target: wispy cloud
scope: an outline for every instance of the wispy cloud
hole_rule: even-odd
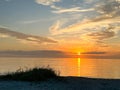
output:
[[[87,3],[91,3],[96,0],[84,0],[86,4]]]
[[[36,3],[44,5],[52,5],[57,2],[60,2],[60,0],[35,0],[36,2]]]
[[[17,23],[22,24],[31,24],[35,23],[44,22],[52,21],[56,20],[59,16],[55,17],[52,17],[48,19],[47,18],[39,19],[34,19],[26,20],[22,20],[19,22]]]
[[[93,8],[87,9],[80,9],[80,7],[73,7],[75,8],[70,8],[66,9],[68,8],[63,9],[55,10],[57,11],[52,11],[52,12],[57,14],[68,13],[81,12],[85,12],[94,11],[94,9]]]
[[[57,3],[62,1],[60,0],[35,0],[36,3],[42,5],[48,6],[53,9],[57,10],[61,9],[61,7],[54,5]]]
[[[84,19],[79,21],[78,23],[78,21],[75,23],[69,25],[65,27],[62,27],[63,22],[57,22],[52,25],[50,29],[51,34],[54,35],[64,35],[68,36],[67,35],[71,37],[71,35],[75,34],[79,36],[78,39],[79,37],[85,40],[89,40],[92,39],[93,41],[93,43],[98,43],[98,42],[102,44],[104,45],[102,46],[106,46],[103,42],[105,41],[103,40],[108,40],[114,37],[118,34],[118,32],[120,29],[120,1],[118,0],[101,0],[103,1],[97,0],[94,7],[93,8],[95,9],[90,9],[91,10],[95,10],[94,13],[95,14],[94,17],[90,18],[88,18],[84,17]],[[81,9],[79,8],[74,8],[79,11],[78,9]],[[92,2],[91,0],[90,2]],[[89,9],[87,10],[89,11]],[[68,11],[69,13],[69,10]],[[81,32],[83,33],[80,33]]]
[[[95,11],[101,15],[97,16],[93,17],[95,18],[87,19],[85,17],[85,20],[75,23],[64,28],[58,28],[60,29],[55,31],[59,33],[58,34],[73,32],[82,30],[90,28],[92,28],[92,29],[99,26],[99,27],[102,26],[111,24],[115,23],[119,23],[120,21],[120,16],[119,18],[120,12],[120,8],[119,10],[120,6],[119,8],[120,4],[120,2],[115,0],[102,0],[105,2],[102,2],[102,6],[100,2],[99,2],[100,4],[97,3],[97,6],[93,9],[88,9],[88,11],[91,10],[97,10]],[[76,8],[72,8],[74,9],[79,11],[78,9],[80,8],[78,7]],[[102,14],[100,13],[103,12]],[[54,24],[53,26],[55,26]]]
[[[110,16],[115,17],[120,15],[120,0],[103,0],[103,2],[97,5],[96,8],[97,12],[101,13],[102,14]]]
[[[12,31],[6,28],[0,28],[0,37],[13,37],[17,39],[17,40],[29,42],[38,44],[45,43],[55,43],[58,42],[49,38],[32,35],[26,34],[20,32]]]
[[[91,7],[90,11],[94,10],[92,14],[92,16],[94,12],[94,16],[90,17],[87,17],[86,14],[81,14],[81,12],[79,12],[80,7],[75,8],[77,12],[78,9],[78,13],[82,15],[86,15],[83,18],[83,20],[80,20],[80,18],[75,22],[71,24],[67,25],[64,25],[67,23],[59,20],[55,23],[49,28],[51,35],[55,36],[56,37],[61,37],[62,40],[67,40],[67,38],[74,38],[74,42],[79,40],[80,42],[79,46],[82,45],[80,46],[87,45],[91,40],[92,44],[89,46],[93,46],[93,47],[97,45],[97,46],[105,48],[109,48],[110,44],[108,45],[109,44],[105,41],[111,40],[113,38],[119,37],[118,34],[120,30],[120,1],[116,0],[96,0],[96,2],[94,1],[95,5],[92,7]],[[93,1],[94,0],[89,0],[91,1],[88,3],[92,3]],[[65,11],[61,12],[60,13],[65,13],[63,12]],[[58,11],[57,13],[59,13],[59,10]],[[69,8],[68,11],[69,13]],[[69,19],[68,22],[70,21]],[[66,10],[65,12],[67,12]],[[72,12],[71,10],[70,12]],[[74,14],[73,12],[72,14]],[[87,14],[89,14],[88,12]],[[89,9],[88,10],[89,12]]]
[[[31,24],[40,22],[42,20],[25,20],[27,21],[22,21],[19,23],[24,24]]]
[[[54,35],[61,34],[67,33],[65,34],[70,33],[74,33],[78,32],[82,30],[84,31],[87,30],[91,30],[89,29],[93,30],[94,27],[94,29],[100,27],[98,28],[106,26],[110,24],[119,23],[120,21],[119,20],[120,18],[114,18],[103,16],[105,17],[101,16],[90,20],[89,19],[84,21],[75,23],[64,28],[59,27],[59,29],[57,28],[58,29],[54,28],[53,27],[52,31],[57,31],[55,32],[50,32]],[[51,26],[57,27],[56,26],[58,22],[56,22],[56,23]]]
[[[94,8],[82,9],[80,7],[74,6],[75,7],[71,6],[71,8],[69,7],[70,8],[64,7],[63,9],[63,7],[59,5],[58,7],[57,5],[55,4],[63,1],[60,0],[35,0],[37,4],[45,5],[46,6],[50,6],[50,8],[54,9],[50,12],[58,14],[66,13],[70,13],[79,12],[83,13],[81,12],[87,12],[94,11]],[[86,1],[89,2],[91,1]]]
[[[114,31],[111,30],[115,28],[115,27],[108,26],[110,27],[109,28],[101,31],[99,31],[93,32],[87,35],[93,39],[99,40],[103,40],[114,37],[116,35]]]
[[[55,22],[49,29],[51,33],[57,33],[57,29],[58,31],[66,22],[66,20],[59,20]]]

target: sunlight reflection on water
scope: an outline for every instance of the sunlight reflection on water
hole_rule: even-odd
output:
[[[0,72],[2,73],[7,72],[11,72],[15,71],[21,67],[21,68],[26,69],[26,67],[28,68],[39,67],[43,67],[43,66],[45,67],[49,65],[49,66],[57,71],[60,71],[60,75],[63,76],[83,76],[87,77],[104,78],[120,78],[120,60],[100,60],[92,59],[94,60],[88,59],[90,60],[85,59],[75,58],[48,58],[50,59],[46,58],[0,58]]]

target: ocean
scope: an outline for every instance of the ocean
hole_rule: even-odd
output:
[[[53,68],[56,72],[60,72],[60,75],[63,76],[80,76],[84,77],[101,78],[120,78],[120,60],[118,59],[88,59],[72,58],[0,58],[0,74],[4,74],[10,72],[12,72],[16,71],[21,68],[22,69],[24,70],[36,67],[48,67]]]

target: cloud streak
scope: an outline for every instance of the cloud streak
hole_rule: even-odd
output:
[[[61,51],[53,50],[38,50],[36,51],[0,51],[0,57],[30,57],[35,58],[33,57],[42,58],[66,58],[70,56],[66,53]]]
[[[106,54],[106,52],[99,52],[93,51],[95,52],[84,52],[80,54]]]
[[[102,52],[100,51],[96,52],[98,51],[88,52],[84,52],[80,54],[82,55],[78,56],[76,53],[66,52],[65,52],[57,50],[38,50],[34,51],[0,51],[0,57],[16,57],[14,58],[18,57],[21,58],[25,57],[34,58],[79,58],[77,57],[82,58],[89,58],[94,59],[92,58],[99,59],[120,59],[120,52],[117,52],[113,54],[112,53]]]
[[[56,11],[52,11],[52,12],[57,14],[68,13],[81,12],[85,12],[94,11],[94,9],[93,8],[87,9],[80,9],[80,7],[73,7],[75,8],[71,8],[65,9],[67,8],[63,9],[60,9]]]
[[[49,38],[32,35],[26,34],[20,32],[12,31],[6,28],[0,28],[0,37],[5,37],[3,38],[8,37],[13,37],[17,39],[18,40],[22,40],[28,42],[40,44],[45,43],[56,43],[58,42]]]
[[[57,2],[60,2],[60,0],[35,0],[36,2],[36,3],[44,5],[52,5]]]
[[[65,8],[67,7],[64,8],[60,6],[58,6],[55,4],[62,1],[60,0],[35,0],[36,3],[39,4],[47,6],[50,6],[50,8],[54,9],[50,12],[58,14],[69,13],[82,12],[80,13],[87,12],[94,11],[94,8],[82,9],[80,7],[74,6],[75,7],[70,6],[73,8]]]

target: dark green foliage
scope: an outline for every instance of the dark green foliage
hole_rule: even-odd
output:
[[[5,75],[1,75],[0,78],[0,80],[11,80],[26,81],[42,81],[47,80],[51,78],[57,78],[58,76],[58,75],[53,69],[49,68],[32,68],[34,69],[25,70],[27,71],[19,70],[13,73],[9,73]]]

